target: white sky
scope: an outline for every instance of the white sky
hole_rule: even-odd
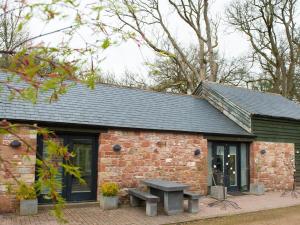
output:
[[[114,73],[119,77],[123,74],[124,70],[127,70],[145,75],[147,74],[147,68],[144,64],[144,62],[155,57],[154,53],[146,47],[139,47],[136,42],[130,40],[109,48],[102,53],[101,52],[100,58],[105,58],[101,63],[102,71]],[[228,57],[235,57],[246,52],[248,48],[246,42],[239,33],[234,31],[226,25],[224,12],[226,7],[230,2],[232,0],[215,0],[210,11],[213,15],[217,15],[222,18],[219,30],[219,51],[223,56],[223,54]],[[63,21],[57,21],[46,25],[46,26],[37,19],[35,19],[28,25],[31,35],[37,35],[57,29],[68,25],[68,23]],[[173,31],[180,40],[187,40],[191,42],[190,35],[184,24],[176,23],[171,23],[171,27]],[[91,40],[99,38],[98,36],[92,36],[83,30],[80,32],[80,36],[75,37],[71,44],[74,47],[82,47],[83,42],[81,37],[88,40]],[[53,34],[36,40],[35,42],[43,42],[47,44],[53,45],[64,38],[62,34]]]

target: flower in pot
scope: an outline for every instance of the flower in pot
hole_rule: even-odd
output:
[[[20,202],[20,215],[30,215],[37,214],[38,208],[38,203],[37,198],[36,191],[33,185],[29,185],[25,183],[21,182],[18,186],[17,190],[16,191],[16,197]]]
[[[101,189],[101,196],[100,205],[104,210],[115,209],[118,207],[118,203],[119,199],[118,197],[119,187],[116,183],[110,182],[102,184]]]

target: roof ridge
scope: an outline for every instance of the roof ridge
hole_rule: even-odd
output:
[[[116,84],[100,83],[96,83],[95,86],[103,86],[110,87],[118,89],[127,89],[132,90],[145,92],[154,93],[165,95],[172,95],[186,97],[195,97],[191,94],[180,93],[166,92],[162,92],[149,89],[140,88],[136,87],[132,87],[123,85],[120,86]]]
[[[95,87],[98,86],[103,86],[110,87],[118,89],[127,89],[139,91],[154,93],[161,94],[169,95],[180,96],[188,96],[192,97],[194,95],[190,94],[178,93],[167,92],[163,92],[147,89],[142,88],[134,87],[123,85],[112,84],[106,83],[97,82],[96,84],[95,82]],[[6,75],[5,73],[0,70],[0,75],[2,74]],[[85,85],[83,84],[79,82],[79,84]],[[75,85],[75,86],[76,87],[78,84]]]

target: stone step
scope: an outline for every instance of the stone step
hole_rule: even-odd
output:
[[[97,201],[93,201],[89,202],[70,202],[65,204],[65,207],[68,208],[73,208],[90,207],[99,206],[100,203]],[[39,206],[38,204],[38,209],[51,209],[53,208],[53,204],[40,204]]]

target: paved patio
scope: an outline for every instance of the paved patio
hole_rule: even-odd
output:
[[[173,223],[193,220],[197,219],[214,217],[247,212],[252,212],[261,210],[300,205],[300,198],[293,198],[290,196],[284,197],[280,197],[281,193],[279,192],[269,192],[262,196],[247,195],[239,196],[231,196],[229,199],[237,203],[242,209],[238,209],[228,208],[225,210],[218,207],[208,207],[207,204],[215,200],[206,197],[201,200],[200,205],[201,211],[197,214],[182,213],[182,214],[171,216],[164,215],[161,211],[157,217],[147,217],[145,214],[145,208],[139,207],[141,208],[123,207],[117,210],[105,211],[101,210],[98,206],[96,206],[69,208],[65,209],[65,215],[70,224],[75,225],[135,225],[155,225]],[[55,219],[50,215],[48,210],[44,209],[39,210],[39,214],[34,216],[18,216],[10,214],[0,215],[0,225],[54,225],[58,224]]]

